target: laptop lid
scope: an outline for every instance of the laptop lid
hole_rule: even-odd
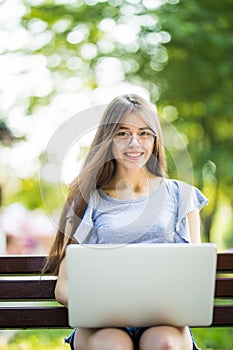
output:
[[[215,244],[201,244],[197,245],[181,244],[131,244],[129,245],[71,245],[67,247],[68,299],[68,307],[69,323],[71,327],[113,327],[167,325],[180,326],[204,326],[212,323],[215,282],[217,249]]]

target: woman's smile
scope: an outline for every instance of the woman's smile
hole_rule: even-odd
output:
[[[127,158],[131,160],[137,160],[141,158],[144,154],[144,152],[135,152],[129,151],[131,152],[126,152],[124,153]]]

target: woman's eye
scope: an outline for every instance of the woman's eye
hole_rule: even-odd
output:
[[[151,131],[147,130],[145,130],[141,132],[140,135],[141,136],[145,137],[146,136],[152,136],[153,135]]]
[[[128,133],[124,131],[120,131],[115,135],[118,137],[127,137],[128,135]]]
[[[141,132],[140,132],[139,136],[147,136],[148,134],[148,132],[147,131],[143,131]]]

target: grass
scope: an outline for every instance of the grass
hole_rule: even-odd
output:
[[[8,343],[0,343],[0,349],[3,350],[70,350],[69,345],[64,345],[64,338],[70,334],[70,329],[54,329],[52,330],[25,330],[17,332]],[[196,328],[192,330],[196,343],[203,350],[229,350],[233,349],[233,328]]]
[[[196,329],[192,329],[193,334],[196,342],[199,347],[203,350],[232,350],[233,348],[233,328],[194,328]]]
[[[58,350],[70,350],[69,345],[64,345],[64,338],[70,334],[72,330],[66,329],[49,329],[47,330],[25,330],[17,332],[8,342],[7,344],[0,344],[0,350]]]

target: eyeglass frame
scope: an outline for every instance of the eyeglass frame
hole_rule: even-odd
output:
[[[151,141],[152,139],[154,144],[156,141],[157,136],[156,133],[149,129],[143,129],[139,131],[139,133],[133,133],[127,130],[120,130],[115,133],[113,137],[113,141],[117,144],[121,144],[126,143],[130,144],[136,135],[137,141],[140,145],[142,143],[150,140],[150,136],[151,136]],[[140,133],[144,132],[149,130],[150,134],[151,135],[145,135],[145,138],[140,139]],[[125,137],[117,137],[117,133],[123,133],[128,134],[128,136],[124,138]]]

